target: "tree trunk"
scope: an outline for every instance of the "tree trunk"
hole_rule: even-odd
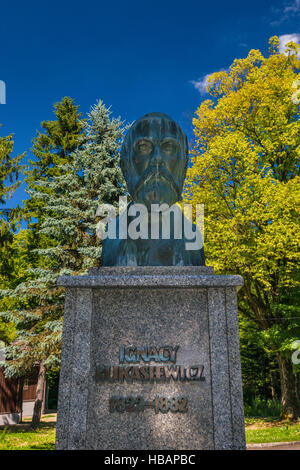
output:
[[[285,357],[277,352],[276,355],[279,367],[280,374],[281,392],[281,418],[288,418],[293,420],[297,419],[300,415],[299,405],[298,401],[297,392],[296,376],[293,372],[293,368],[291,360]]]
[[[276,393],[275,389],[274,378],[272,372],[270,372],[270,389],[271,391],[272,401],[275,401],[276,399]]]
[[[36,393],[36,397],[34,407],[32,420],[31,424],[31,428],[35,430],[39,427],[41,417],[43,401],[44,397],[44,391],[46,379],[46,370],[44,365],[44,361],[43,360],[40,364],[38,378]]]

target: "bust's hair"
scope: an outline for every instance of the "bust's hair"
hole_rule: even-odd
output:
[[[120,157],[120,161],[121,167],[125,180],[126,180],[127,173],[130,165],[129,158],[129,149],[132,145],[132,135],[135,128],[138,124],[144,120],[149,120],[162,119],[167,120],[171,122],[175,125],[177,131],[181,136],[185,147],[186,165],[185,163],[184,178],[186,173],[188,165],[189,156],[188,147],[188,143],[186,135],[183,131],[181,127],[168,115],[164,113],[158,112],[151,112],[153,113],[148,113],[137,119],[130,127],[124,139],[121,150]]]

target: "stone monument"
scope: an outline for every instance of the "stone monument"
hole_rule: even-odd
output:
[[[168,116],[161,113],[151,113],[137,120],[128,132],[121,151],[121,166],[132,201],[123,214],[117,220],[118,238],[107,237],[103,242],[102,268],[90,270],[87,276],[67,276],[59,278],[58,285],[66,287],[66,295],[56,443],[56,449],[164,450],[245,449],[245,439],[236,290],[244,284],[240,276],[214,275],[213,267],[205,267],[203,244],[195,250],[187,249],[187,236],[181,226],[185,224],[185,216],[175,222],[177,212],[175,208],[168,239],[163,236],[162,226],[166,209],[161,210],[155,220],[147,215],[140,218],[140,224],[148,222],[151,230],[157,224],[156,237],[124,237],[124,226],[127,235],[136,203],[148,208],[166,203],[170,207],[180,200],[187,167],[188,150],[187,139],[181,128]],[[194,227],[195,239],[199,235]]]

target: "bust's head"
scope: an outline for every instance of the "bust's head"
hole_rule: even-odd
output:
[[[121,151],[121,166],[127,185],[128,190],[134,202],[144,204],[148,207],[152,204],[161,204],[165,203],[170,206],[181,199],[181,194],[188,164],[188,142],[185,134],[177,123],[168,115],[161,113],[149,113],[138,119],[130,128],[124,141]]]

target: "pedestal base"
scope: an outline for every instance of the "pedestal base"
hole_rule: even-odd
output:
[[[116,267],[92,270],[89,276],[59,278],[59,285],[67,287],[64,324],[56,445],[56,449],[155,450],[245,449],[244,419],[240,361],[236,290],[244,283],[240,276],[215,276],[211,267]]]

